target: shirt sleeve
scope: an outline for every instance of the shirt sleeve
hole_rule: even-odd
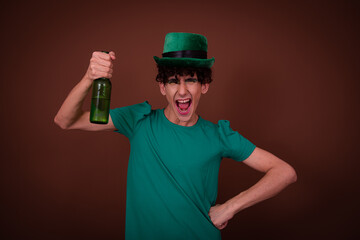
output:
[[[114,125],[116,128],[115,132],[121,133],[122,134],[129,138],[131,138],[131,137],[135,130],[138,123],[148,115],[150,114],[151,110],[151,106],[146,100],[145,102],[138,104],[133,105],[119,108],[111,109],[110,111],[110,115]]]
[[[229,158],[233,159],[237,161],[241,161],[245,160],[251,155],[254,150],[256,146],[236,131],[233,131],[230,126],[230,122],[226,120],[219,120],[218,123],[220,137],[220,141],[222,145],[223,151],[223,156],[221,157]]]

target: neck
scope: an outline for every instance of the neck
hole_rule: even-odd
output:
[[[185,119],[183,120],[178,118],[177,115],[172,112],[169,106],[167,106],[164,111],[164,114],[167,119],[171,122],[178,125],[183,126],[189,127],[194,126],[197,122],[199,118],[198,114],[194,113],[189,119]]]

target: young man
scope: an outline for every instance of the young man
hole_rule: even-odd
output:
[[[270,153],[257,147],[231,128],[229,122],[222,120],[215,124],[201,118],[196,112],[201,96],[207,92],[211,81],[211,69],[215,58],[207,59],[207,39],[202,35],[186,33],[168,33],[165,39],[163,58],[154,57],[158,67],[158,74],[156,79],[159,83],[160,93],[166,97],[168,104],[164,109],[153,110],[147,102],[111,110],[109,123],[103,126],[89,123],[89,112],[82,111],[81,107],[94,79],[112,76],[112,62],[115,58],[115,53],[94,52],[88,69],[84,77],[74,88],[64,102],[55,118],[55,122],[64,129],[80,129],[93,131],[110,130],[118,132],[129,138],[131,146],[127,180],[126,233],[126,239],[221,239],[220,230],[225,228],[232,217],[241,210],[273,196],[290,184],[296,181],[296,174],[293,168],[286,163]],[[257,170],[265,173],[264,177],[250,188],[222,204],[216,204],[219,166],[223,157],[240,161]]]

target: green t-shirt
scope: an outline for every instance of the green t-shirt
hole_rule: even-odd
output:
[[[153,240],[199,239],[210,240],[221,239],[220,231],[213,225],[208,215],[210,207],[214,205],[217,198],[218,176],[221,159],[225,157],[240,161],[245,160],[254,150],[255,146],[237,132],[232,130],[228,121],[222,120],[215,124],[200,118],[194,126],[186,127],[174,124],[165,117],[163,109],[152,110],[148,102],[110,110],[111,118],[118,132],[125,135],[130,141],[131,147],[127,177],[126,224],[125,236],[127,240]]]

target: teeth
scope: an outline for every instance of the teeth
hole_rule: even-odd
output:
[[[190,101],[190,99],[185,99],[187,100],[176,100],[180,103],[186,103]]]

